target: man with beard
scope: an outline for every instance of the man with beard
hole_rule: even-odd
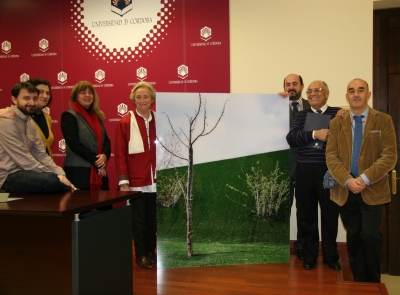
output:
[[[304,88],[303,80],[301,76],[296,74],[290,74],[285,77],[283,85],[284,87],[284,92],[280,94],[285,97],[288,96],[289,98],[289,102],[290,126],[294,117],[298,111],[305,110],[310,108],[308,101],[302,97],[302,92]]]
[[[285,97],[288,96],[289,98],[289,108],[290,124],[291,126],[294,117],[297,113],[299,111],[310,109],[310,105],[307,100],[302,98],[302,92],[304,88],[303,80],[301,76],[296,74],[290,74],[285,77],[283,85],[284,87],[284,92],[279,94]],[[290,147],[290,156],[289,160],[290,166],[290,208],[292,207],[294,196],[294,190],[296,177],[295,170],[296,172],[297,155],[298,147]],[[297,239],[294,243],[294,248],[296,249],[298,258],[303,260],[303,256],[301,251],[302,247],[300,241],[299,233],[297,231]]]
[[[16,120],[4,118],[0,118],[0,187],[2,191],[14,193],[54,192],[71,190],[75,188],[65,176],[65,173],[61,167],[57,166],[46,152],[41,139],[34,125],[31,120],[31,116],[35,113],[38,107],[38,98],[39,92],[37,88],[29,83],[23,82],[16,85],[11,89],[13,105],[11,109],[15,114]]]

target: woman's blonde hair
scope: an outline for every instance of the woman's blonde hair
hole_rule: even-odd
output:
[[[84,90],[89,89],[93,94],[93,101],[89,108],[91,110],[97,115],[98,118],[102,123],[105,119],[105,114],[100,110],[99,106],[100,102],[99,103],[99,98],[92,84],[88,81],[79,81],[74,87],[71,92],[70,97],[70,105],[71,109],[72,107],[73,102],[77,101],[78,95],[81,91],[86,91]]]
[[[155,103],[156,97],[156,91],[150,83],[144,81],[140,81],[142,82],[137,83],[131,91],[130,98],[130,99],[134,105],[135,103],[135,98],[136,92],[139,88],[143,87],[147,87],[150,91],[150,93],[152,100],[152,104]]]

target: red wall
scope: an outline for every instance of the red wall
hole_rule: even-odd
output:
[[[230,93],[229,54],[229,0],[212,1],[208,0],[141,0],[131,1],[130,11],[121,16],[111,11],[113,0],[67,1],[63,0],[45,1],[8,0],[0,2],[0,40],[2,47],[0,54],[0,107],[5,107],[11,104],[10,91],[13,85],[25,78],[43,78],[51,81],[53,100],[50,106],[55,140],[53,148],[55,162],[62,167],[65,151],[59,148],[59,143],[63,138],[60,128],[60,117],[62,112],[69,109],[68,101],[70,92],[75,83],[81,80],[89,80],[94,84],[101,100],[101,108],[106,114],[105,126],[112,143],[117,122],[125,114],[118,111],[121,104],[126,104],[129,110],[133,108],[129,98],[130,90],[143,76],[138,77],[137,72],[141,67],[147,70],[147,76],[143,79],[153,84],[157,92],[203,92]],[[113,158],[110,159],[107,169],[110,177],[110,188],[115,187],[117,183]],[[187,67],[188,72],[182,71],[182,76],[178,76],[178,68],[183,65]],[[149,6],[161,8],[157,13],[149,12]],[[128,45],[123,48],[116,44],[121,41]],[[66,80],[58,76],[63,72],[67,74]],[[94,15],[99,17],[94,21],[89,18]],[[152,31],[158,25],[157,32]],[[143,33],[149,26],[153,27]]]

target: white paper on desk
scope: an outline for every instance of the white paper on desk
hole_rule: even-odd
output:
[[[8,197],[7,202],[12,201],[23,199],[24,198],[9,198]]]
[[[0,203],[1,203],[17,200],[22,199],[24,198],[9,198],[9,193],[0,193]]]

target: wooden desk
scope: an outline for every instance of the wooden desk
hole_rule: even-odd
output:
[[[131,213],[130,206],[124,206],[103,212],[78,220],[79,213],[89,211],[133,198],[132,192],[107,191],[92,192],[88,191],[77,191],[58,194],[14,194],[9,197],[19,197],[24,199],[0,204],[0,294],[5,295],[13,294],[30,295],[97,294],[132,294],[133,290],[132,258]]]

